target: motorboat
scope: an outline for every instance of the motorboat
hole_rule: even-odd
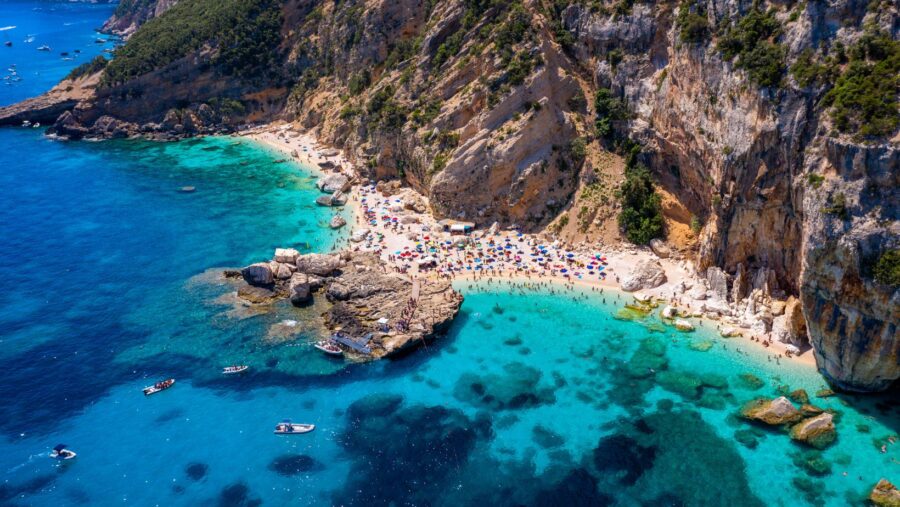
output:
[[[315,429],[315,425],[311,424],[304,424],[292,423],[291,420],[285,420],[275,426],[274,434],[283,434],[287,435],[292,434],[302,434],[311,432]]]
[[[39,51],[50,51],[51,49],[50,47],[46,45],[43,45],[38,48]]]
[[[32,126],[31,122],[27,120],[26,120],[22,122],[22,127],[27,128]]]
[[[230,366],[224,367],[222,373],[227,375],[240,373],[245,371],[250,367],[246,365],[234,365]]]
[[[66,444],[59,444],[51,451],[50,456],[51,458],[63,460],[67,460],[75,458],[77,455],[75,452],[68,449]]]
[[[175,383],[175,379],[167,379],[156,383],[143,389],[144,396],[147,396],[163,391],[172,387]]]
[[[106,40],[108,39],[97,38],[96,40],[95,38],[95,43],[100,44],[104,44],[109,41]]]
[[[328,355],[335,356],[339,356],[343,355],[343,351],[331,340],[319,340],[313,346]]]

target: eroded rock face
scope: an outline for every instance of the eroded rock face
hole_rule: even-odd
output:
[[[658,261],[650,259],[646,259],[637,263],[629,275],[621,284],[622,289],[629,292],[638,290],[655,288],[665,283],[666,279],[665,272]]]

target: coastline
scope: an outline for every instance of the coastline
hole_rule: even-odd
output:
[[[443,273],[437,273],[433,270],[420,271],[417,263],[401,259],[390,253],[411,250],[418,242],[411,237],[408,227],[386,226],[375,220],[366,223],[365,209],[369,199],[377,197],[379,193],[373,188],[363,189],[357,183],[346,193],[348,197],[346,207],[350,213],[347,238],[341,243],[354,250],[375,251],[392,267],[413,277],[447,277],[454,282],[507,282],[521,285],[552,285],[565,290],[581,289],[611,291],[626,302],[631,302],[637,294],[650,296],[663,305],[672,305],[698,325],[719,329],[721,323],[703,313],[703,301],[691,298],[687,293],[676,294],[675,286],[695,283],[684,262],[659,257],[647,248],[639,248],[628,245],[564,245],[563,247],[582,254],[588,249],[601,249],[605,256],[605,273],[612,276],[589,279],[563,275],[555,271],[548,273],[516,269],[497,269]],[[252,140],[303,166],[319,177],[341,171],[353,181],[358,179],[353,167],[340,150],[322,146],[311,133],[292,130],[291,123],[277,122],[242,131],[238,135]],[[799,354],[788,354],[788,344],[771,339],[766,347],[763,337],[756,337],[752,329],[733,324],[727,324],[740,332],[739,336],[727,338],[716,333],[718,339],[745,343],[794,364],[815,368],[816,364],[812,350],[808,347]],[[630,292],[622,289],[620,279],[628,274],[632,267],[642,261],[656,261],[662,266],[667,280],[657,287]],[[517,234],[511,231],[491,231],[490,241],[506,241],[549,242],[553,239],[544,234]],[[415,224],[422,224],[424,230],[436,231],[440,227],[427,208],[423,213],[414,213]],[[427,200],[410,189],[403,189],[390,197],[406,197],[412,191],[416,199]],[[365,230],[364,239],[354,242],[349,238]],[[320,163],[330,163],[335,169],[324,169]],[[370,239],[373,235],[380,236],[377,244]],[[483,234],[480,239],[485,240],[488,231],[476,231]]]

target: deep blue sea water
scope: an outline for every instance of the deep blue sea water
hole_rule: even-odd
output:
[[[317,308],[299,310],[281,304],[272,315],[254,315],[235,303],[220,269],[268,258],[276,245],[325,252],[341,237],[326,227],[330,212],[311,204],[316,194],[310,172],[248,142],[225,137],[164,144],[134,141],[67,143],[46,139],[35,129],[0,129],[0,505],[599,505],[859,505],[878,478],[899,479],[896,448],[886,440],[900,429],[897,402],[891,398],[838,396],[811,402],[839,414],[837,443],[822,453],[794,444],[784,432],[751,426],[734,415],[750,399],[804,387],[811,395],[826,385],[814,370],[771,363],[764,352],[735,340],[722,340],[708,327],[682,335],[651,317],[633,322],[613,318],[625,300],[614,295],[527,293],[508,287],[460,286],[468,297],[448,336],[400,360],[354,365],[327,359],[308,345],[317,332],[306,325]],[[54,33],[58,40],[90,40],[110,7],[18,1],[0,5],[0,25],[32,26],[30,33]],[[284,417],[318,424],[315,433],[279,438],[270,431]],[[179,379],[174,389],[146,399],[139,389],[169,375]],[[53,84],[36,80],[0,98],[5,103],[38,93]],[[80,455],[62,464],[47,457],[56,443],[67,443]],[[219,367],[238,361],[253,366],[247,375],[223,379]],[[68,69],[44,62],[46,75],[63,76]],[[197,188],[192,194],[177,191],[186,184]]]

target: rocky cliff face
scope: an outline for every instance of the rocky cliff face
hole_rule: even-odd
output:
[[[221,56],[230,49],[214,39],[170,62],[113,85],[103,86],[57,122],[58,134],[104,137],[150,133],[158,137],[214,131],[241,123],[279,118],[295,121],[346,152],[371,179],[401,179],[428,197],[436,214],[539,230],[551,222],[596,175],[599,150],[629,152],[649,167],[665,195],[701,226],[695,261],[700,272],[710,272],[717,290],[749,314],[771,296],[800,296],[783,317],[775,314],[778,331],[799,344],[805,326],[822,372],[841,389],[883,390],[900,377],[897,286],[875,281],[870,267],[879,256],[898,247],[898,145],[897,76],[900,72],[897,4],[886,1],[836,0],[817,2],[717,0],[581,2],[458,0],[427,2],[419,0],[323,1],[278,1],[281,43],[277,45],[277,74],[259,78],[222,71]],[[193,9],[205,0],[184,1],[159,21]],[[158,10],[171,2],[137,2]],[[271,8],[272,0],[252,0],[262,8]],[[247,51],[261,51],[251,40]]]
[[[105,33],[112,33],[127,38],[135,32],[142,24],[151,19],[159,16],[176,4],[178,0],[121,0],[114,14],[102,26],[101,31]]]

